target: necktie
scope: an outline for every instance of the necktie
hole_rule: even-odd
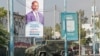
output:
[[[39,22],[39,16],[37,12],[35,12],[36,16],[36,21]]]

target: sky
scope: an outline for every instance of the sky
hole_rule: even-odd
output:
[[[45,22],[44,22],[46,26],[54,26],[55,22],[58,23],[60,22],[60,14],[64,9],[64,0],[43,0],[43,4],[43,6],[41,4],[41,7],[44,7],[43,10],[44,8],[44,12]],[[81,9],[84,10],[85,14],[85,16],[87,16],[90,20],[90,18],[92,14],[91,7],[93,4],[93,0],[66,0],[66,11],[69,12],[75,12]],[[28,2],[32,0],[27,0],[25,1],[25,0],[13,0],[14,2],[14,11],[19,13],[20,14],[25,15],[26,11],[26,7],[25,7]],[[0,0],[0,7],[5,7],[6,9],[7,5],[7,0]],[[95,0],[96,2],[95,6],[96,4],[96,10],[99,14],[100,11],[100,7],[99,4],[100,0]],[[56,10],[54,14],[54,8],[56,5]],[[42,0],[39,0],[41,1],[42,1]],[[55,17],[55,21],[54,19]],[[27,1],[29,1],[27,2],[26,2]]]

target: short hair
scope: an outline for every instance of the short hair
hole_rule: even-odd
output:
[[[37,3],[39,2],[37,1],[33,1],[32,4]]]

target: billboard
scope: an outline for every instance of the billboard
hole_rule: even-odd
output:
[[[25,36],[28,37],[39,37],[37,38],[43,37],[43,28],[44,22],[43,9],[43,0],[26,0],[26,11],[25,22],[26,20],[25,25],[26,23],[25,30]]]
[[[78,40],[78,20],[77,13],[73,13],[63,12],[62,14],[61,12],[61,16],[62,26],[62,36],[66,35],[67,40],[69,41],[74,40]]]

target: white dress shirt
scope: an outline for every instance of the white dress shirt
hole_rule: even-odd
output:
[[[37,11],[33,11],[33,13],[37,22],[39,22],[39,16]]]

